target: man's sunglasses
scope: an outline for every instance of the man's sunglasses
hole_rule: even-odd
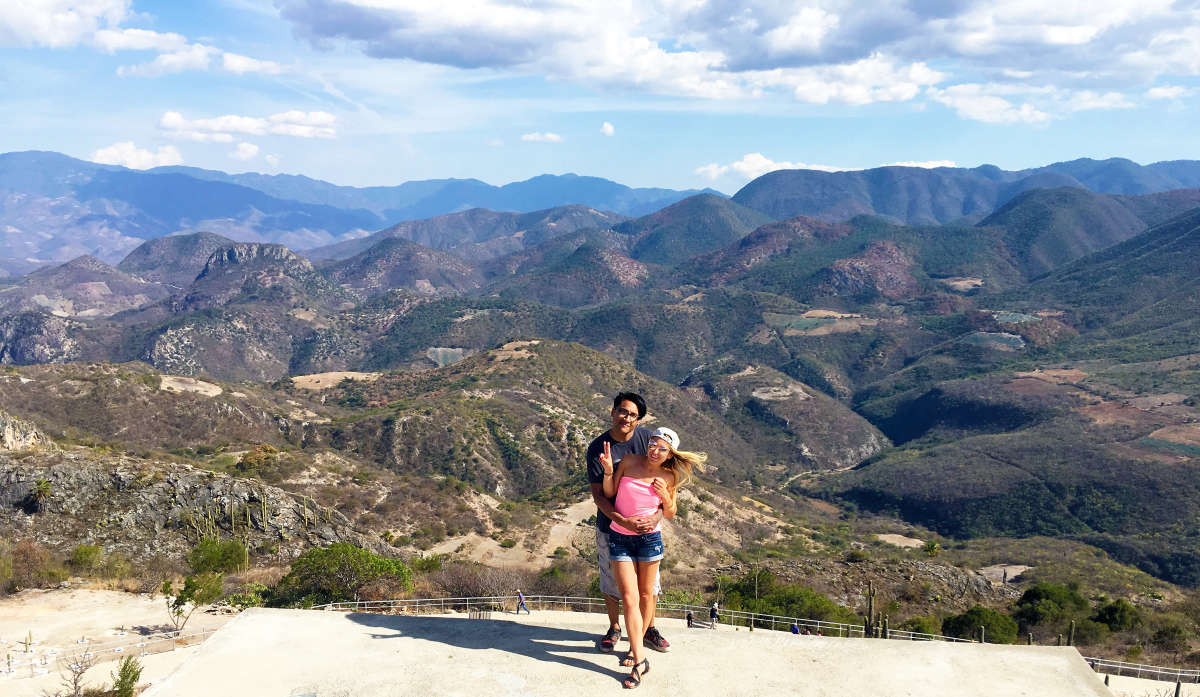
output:
[[[625,419],[632,419],[637,420],[639,416],[637,412],[631,412],[624,409],[614,409],[614,414],[619,417]]]

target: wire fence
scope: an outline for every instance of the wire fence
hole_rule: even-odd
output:
[[[28,678],[46,675],[52,670],[58,670],[68,663],[82,659],[96,663],[120,659],[127,655],[142,656],[161,653],[198,644],[217,630],[212,629],[184,634],[176,632],[167,632],[101,642],[83,639],[68,647],[43,647],[31,642],[27,644],[20,642],[14,646],[1,648],[6,654],[0,662],[0,677],[17,678]]]
[[[487,597],[473,597],[344,602],[315,606],[313,610],[423,615],[431,614],[462,613],[475,618],[490,618],[490,612],[515,612],[517,600],[512,596],[491,596]],[[864,625],[721,609],[718,613],[718,624],[776,631],[790,631],[793,624],[802,632],[824,636],[862,639],[866,635]],[[1169,682],[1200,683],[1200,670],[1179,669],[1090,657],[1083,658],[1096,673],[1128,676]],[[604,613],[605,605],[603,599],[562,596],[526,596],[526,604],[533,609]],[[655,615],[684,619],[690,611],[697,624],[708,625],[710,607],[659,601]],[[882,638],[894,640],[974,643],[963,638],[893,629],[889,629]]]

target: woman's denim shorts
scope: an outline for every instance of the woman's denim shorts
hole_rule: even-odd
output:
[[[644,562],[660,561],[664,555],[664,547],[661,532],[657,531],[638,535],[626,535],[611,530],[608,535],[609,557],[611,561]]]

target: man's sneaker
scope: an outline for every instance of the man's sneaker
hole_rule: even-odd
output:
[[[645,631],[643,644],[647,647],[660,652],[668,652],[670,649],[670,644],[659,632],[656,627],[652,626]]]
[[[606,652],[612,652],[619,641],[621,637],[621,632],[619,627],[610,627],[609,629],[602,639],[599,644],[599,650]]]

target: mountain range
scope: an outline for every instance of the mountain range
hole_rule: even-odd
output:
[[[956,539],[1064,537],[1174,582],[1200,586],[1200,492],[1190,483],[1200,471],[1200,355],[1195,352],[1197,291],[1191,269],[1200,233],[1200,189],[1152,190],[1189,181],[1189,162],[1139,166],[1116,160],[1065,163],[1023,172],[890,168],[829,178],[794,172],[767,174],[730,199],[702,192],[633,218],[579,203],[519,213],[472,209],[397,224],[309,252],[207,232],[146,239],[115,267],[89,256],[0,282],[0,360],[8,364],[143,361],[153,373],[294,393],[312,373],[345,375],[322,387],[312,416],[290,447],[323,447],[408,476],[452,478],[481,493],[515,501],[547,500],[583,483],[560,459],[576,460],[584,413],[602,414],[604,396],[626,383],[653,393],[657,419],[681,424],[714,455],[712,481],[791,511],[820,505],[893,518]],[[19,414],[52,431],[53,419],[14,382],[5,383],[26,405]],[[826,202],[799,215],[786,212],[796,202]],[[850,182],[871,206],[846,203]],[[118,435],[93,424],[91,437],[104,440]]]

